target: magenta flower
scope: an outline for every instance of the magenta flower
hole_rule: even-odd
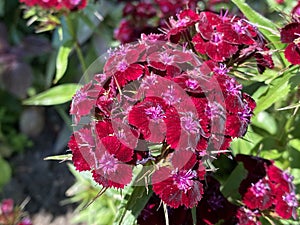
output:
[[[251,186],[245,194],[243,198],[243,201],[248,208],[253,210],[254,209],[264,210],[269,208],[270,207],[271,207],[274,202],[274,197],[268,180],[264,179],[260,179],[257,183],[251,185]]]
[[[72,102],[70,110],[70,114],[74,116],[74,120],[75,124],[78,124],[82,116],[84,116],[89,115],[94,108],[96,104],[96,101],[100,93],[104,92],[104,88],[99,85],[92,84],[92,82],[89,82],[89,83],[85,85],[80,89],[75,94],[72,99]]]
[[[165,168],[161,168],[153,174],[152,180],[153,184],[153,190],[165,203],[171,207],[176,208],[182,205],[187,206],[185,207],[191,208],[197,205],[197,203],[201,200],[203,192],[203,186],[199,180],[204,178],[198,178],[196,171],[190,170],[172,170]],[[163,181],[156,184],[156,180],[161,178],[161,176],[166,177],[166,176],[169,178]]]
[[[2,214],[9,214],[13,212],[14,208],[14,203],[13,199],[6,199],[2,200],[2,201],[0,205],[0,209]]]
[[[250,209],[243,207],[241,207],[238,211],[237,215],[238,221],[237,225],[261,225],[261,221],[260,223],[259,218],[261,215],[257,212],[259,211],[251,211]]]
[[[198,52],[202,54],[206,54],[215,61],[219,62],[223,62],[237,52],[239,48],[235,44],[236,41],[231,41],[235,38],[232,38],[232,34],[235,34],[235,36],[238,36],[234,31],[230,33],[230,29],[223,29],[223,22],[221,18],[215,14],[208,12],[202,12],[200,15],[200,22],[201,26],[198,25],[199,33],[194,36],[193,41],[195,48]]]
[[[257,209],[262,210],[266,210],[277,213],[281,218],[288,219],[292,217],[295,219],[297,218],[297,214],[296,210],[299,204],[295,192],[295,187],[292,182],[293,181],[293,177],[285,171],[282,170],[273,165],[273,162],[257,157],[252,157],[244,155],[237,155],[236,159],[243,162],[245,167],[248,171],[248,175],[245,180],[242,181],[240,188],[240,192],[243,197],[243,202],[248,208],[253,210]]]
[[[30,219],[26,217],[27,218],[22,219],[17,225],[33,225]]]

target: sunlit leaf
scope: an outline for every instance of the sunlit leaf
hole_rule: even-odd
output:
[[[256,114],[268,108],[274,104],[276,102],[285,98],[290,92],[300,81],[296,76],[299,74],[287,73],[282,76],[277,78],[270,83],[267,92],[260,96],[257,101],[257,106],[255,109],[254,113]]]
[[[296,103],[298,104],[295,104],[288,106],[276,109],[279,111],[284,110],[286,110],[298,108],[300,107],[300,103]]]
[[[24,100],[23,103],[25,105],[55,105],[64,103],[70,101],[78,88],[78,84],[68,83],[70,84],[64,84],[57,86],[51,88],[28,99]]]
[[[278,150],[274,149],[273,150],[267,149],[269,150],[261,151],[259,156],[266,159],[270,160],[274,160],[280,158],[282,156],[282,152],[281,154]]]
[[[72,154],[67,154],[63,155],[49,156],[45,158],[43,159],[45,160],[55,160],[64,161],[71,160],[72,158]]]
[[[70,42],[68,42],[59,48],[58,54],[56,60],[56,75],[54,81],[54,83],[56,83],[62,78],[66,71],[68,63],[68,58],[70,53],[72,49],[73,44]]]
[[[293,139],[289,141],[289,145],[298,150],[299,152],[300,150],[300,140],[298,139]]]
[[[253,117],[252,122],[253,125],[262,129],[270,133],[271,134],[275,134],[277,131],[277,125],[275,120],[273,116],[268,113],[264,111],[260,112],[256,115]]]
[[[239,138],[235,139],[231,142],[231,148],[234,154],[239,154],[237,153],[244,154],[249,154],[252,150],[263,138],[263,137],[255,133],[254,132],[250,126],[247,132],[243,138]]]

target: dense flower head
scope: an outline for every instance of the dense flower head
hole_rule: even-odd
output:
[[[244,155],[237,155],[237,160],[243,162],[244,166],[248,171],[248,175],[245,179],[241,184],[240,188],[240,192],[243,197],[243,202],[246,206],[248,208],[252,210],[268,210],[277,213],[277,215],[284,219],[297,218],[297,214],[296,210],[299,204],[298,200],[295,193],[295,187],[293,183],[292,184],[293,178],[287,171],[284,171],[275,166],[272,161],[265,160],[258,157],[252,157]],[[254,169],[252,168],[257,167]]]
[[[257,65],[262,73],[265,67],[272,68],[274,65],[270,53],[256,27],[246,20],[239,18],[236,16],[232,17],[226,14],[222,15],[218,15],[214,13],[204,11],[199,14],[200,18],[195,28],[191,27],[189,28],[198,32],[192,37],[192,41],[197,51],[201,54],[207,55],[212,61],[227,63],[228,59],[231,61],[242,62],[245,58],[254,56],[257,61]]]
[[[73,162],[78,171],[91,171],[95,181],[104,187],[122,188],[131,182],[133,166],[142,165],[152,171],[150,179],[153,185],[153,191],[158,196],[169,206],[173,208],[184,207],[191,208],[197,205],[204,195],[203,181],[207,172],[202,160],[216,154],[219,150],[228,148],[232,138],[243,136],[246,131],[256,103],[247,95],[242,92],[240,84],[227,74],[228,70],[224,65],[213,63],[212,69],[204,63],[191,51],[175,44],[162,42],[161,35],[148,35],[143,35],[141,40],[137,43],[122,46],[108,54],[101,74],[96,74],[90,82],[82,86],[73,97],[70,112],[74,117],[74,124],[77,128],[73,133],[69,142],[69,147],[73,154]]]
[[[87,0],[18,0],[22,3],[26,3],[25,4],[31,7],[34,6],[38,6],[45,9],[54,9],[58,10],[63,9],[67,9],[72,11],[75,10],[79,10],[85,8],[87,4]]]
[[[262,35],[254,25],[245,19],[222,11],[219,15],[210,11],[204,11],[200,12],[196,11],[196,5],[197,1],[156,1],[162,13],[150,13],[157,5],[149,0],[146,5],[151,5],[151,10],[149,10],[149,16],[153,18],[160,18],[159,24],[148,23],[149,19],[146,15],[138,15],[136,12],[140,5],[145,5],[145,3],[129,2],[124,8],[124,17],[119,26],[115,31],[115,38],[121,41],[121,43],[127,43],[137,40],[140,34],[144,33],[148,34],[162,32],[166,35],[166,39],[174,43],[178,43],[184,46],[192,46],[203,59],[208,59],[221,63],[230,67],[235,64],[242,64],[247,60],[251,58],[255,59],[257,64],[257,68],[260,73],[264,72],[266,68],[273,68],[274,64],[272,58],[272,53]],[[212,1],[207,3],[208,8],[216,3]],[[183,4],[177,10],[176,4]]]

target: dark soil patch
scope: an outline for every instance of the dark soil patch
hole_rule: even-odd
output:
[[[69,205],[62,205],[61,202],[66,199],[65,192],[74,182],[74,178],[68,169],[66,163],[60,163],[57,161],[45,161],[44,158],[51,155],[64,154],[66,153],[66,147],[65,147],[58,151],[54,151],[55,147],[54,145],[59,133],[64,128],[64,123],[53,108],[46,108],[45,112],[45,126],[42,132],[38,136],[33,139],[33,147],[27,149],[21,154],[17,154],[10,159],[10,162],[13,168],[13,177],[8,185],[5,186],[3,193],[0,194],[2,198],[13,198],[16,203],[19,204],[29,197],[30,200],[24,209],[32,215],[38,212],[43,211],[52,215],[57,216],[65,214],[73,207]]]

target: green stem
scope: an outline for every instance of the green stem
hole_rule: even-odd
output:
[[[71,126],[72,122],[72,121],[69,116],[64,110],[61,106],[55,106],[55,108],[58,113],[64,121],[65,123],[66,124],[67,124],[69,129],[72,130]]]
[[[76,51],[77,55],[78,58],[81,65],[82,71],[84,73],[86,72],[87,68],[83,55],[82,51],[79,44],[77,40],[76,33],[76,32],[73,26],[71,19],[69,15],[67,15],[66,18],[66,22],[69,29],[69,31],[72,37],[74,43],[74,47]]]
[[[87,69],[87,68],[82,52],[80,47],[77,41],[75,43],[75,49],[79,60],[82,68],[83,73],[85,73]]]

